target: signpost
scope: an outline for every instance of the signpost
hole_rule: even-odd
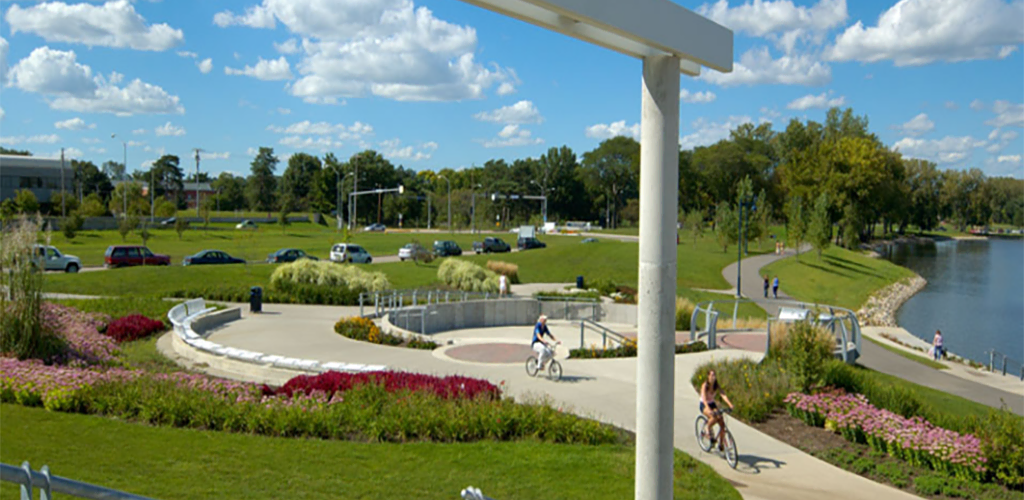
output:
[[[636,500],[669,499],[673,498],[674,352],[674,317],[677,265],[674,239],[678,196],[678,148],[680,73],[698,77],[703,66],[724,72],[732,71],[733,60],[733,35],[731,31],[668,0],[462,0],[468,3],[637,58],[642,59],[642,82],[639,286],[636,432],[635,495]]]

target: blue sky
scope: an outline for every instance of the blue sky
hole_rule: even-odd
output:
[[[640,61],[453,0],[317,0],[40,2],[4,1],[0,46],[0,144],[52,157],[65,147],[69,156],[94,161],[121,160],[123,140],[128,142],[128,169],[141,169],[164,153],[175,154],[191,165],[191,148],[204,148],[203,171],[247,174],[255,148],[271,145],[283,160],[299,150],[318,155],[331,151],[342,160],[365,148],[375,148],[395,163],[418,170],[479,165],[491,158],[537,157],[552,146],[568,145],[580,153],[617,134],[639,136]],[[828,105],[848,106],[869,118],[873,132],[906,155],[934,160],[943,168],[979,168],[991,175],[1024,176],[1024,0],[780,1],[676,2],[735,31],[735,66],[729,75],[706,70],[700,78],[682,76],[680,138],[684,148],[712,144],[740,123],[770,121],[781,131],[791,117],[822,121]]]

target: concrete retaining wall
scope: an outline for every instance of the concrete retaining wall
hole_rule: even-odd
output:
[[[208,313],[192,321],[191,326],[194,332],[199,335],[205,337],[206,332],[219,326],[235,320],[241,319],[241,308],[235,307]]]
[[[533,325],[541,313],[553,320],[577,320],[581,318],[590,318],[597,307],[597,320],[602,322],[633,325],[637,325],[637,309],[635,305],[625,304],[606,304],[547,302],[517,299],[498,299],[490,300],[443,303],[401,309],[391,313],[385,318],[386,324],[413,333],[431,334],[461,329]],[[420,311],[425,311],[425,324],[421,326]]]

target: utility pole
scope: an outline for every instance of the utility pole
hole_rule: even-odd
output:
[[[65,188],[65,178],[64,173],[65,165],[64,148],[61,148],[61,193],[62,213],[62,217],[66,217],[66,198],[67,194]]]
[[[196,186],[195,190],[196,194],[196,216],[199,217],[200,215],[199,183],[200,161],[200,152],[203,151],[201,148],[194,148],[195,157],[196,165],[196,178],[195,176]]]
[[[380,224],[381,222],[381,208],[382,196],[382,192],[378,191],[380,190],[380,185],[377,186],[378,192],[378,216],[377,223]]]
[[[358,223],[357,211],[358,205],[358,197],[353,196],[349,198],[351,198],[352,208],[351,212],[352,216],[351,228],[353,231]],[[355,175],[353,183],[353,193],[358,192],[358,167],[359,163],[357,156],[354,165],[354,169]]]

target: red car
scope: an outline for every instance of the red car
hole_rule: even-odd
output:
[[[170,257],[167,255],[154,254],[147,247],[134,245],[114,245],[107,248],[105,254],[104,265],[108,268],[115,268],[131,266],[148,265],[163,265],[165,266],[170,264]]]

